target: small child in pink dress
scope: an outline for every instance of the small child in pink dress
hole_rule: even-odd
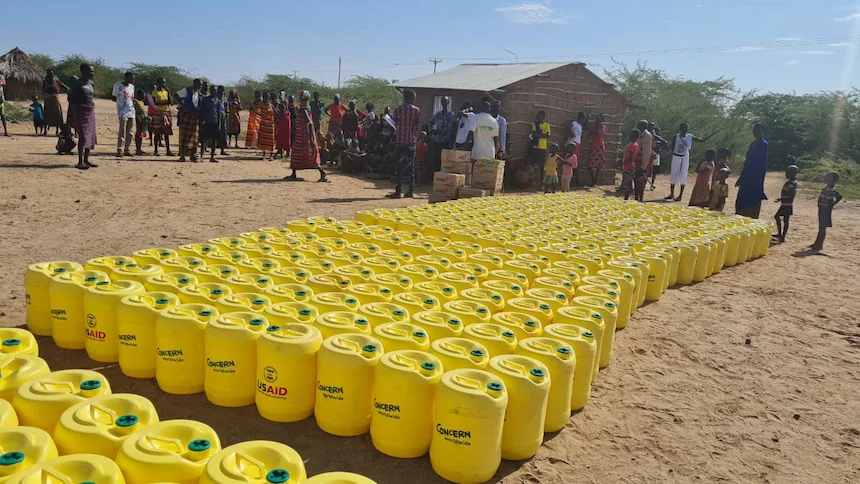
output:
[[[576,154],[576,149],[575,145],[571,144],[567,146],[568,152],[566,158],[562,160],[562,166],[561,189],[562,192],[569,192],[572,179],[575,175],[576,170],[578,167],[578,158]]]

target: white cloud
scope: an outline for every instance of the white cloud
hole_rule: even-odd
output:
[[[853,43],[851,42],[837,42],[839,43],[835,43],[827,44],[828,47],[836,48],[839,47],[849,47],[853,45]]]
[[[787,66],[792,66],[797,65],[801,62],[797,60],[788,60],[790,61],[785,61],[781,62],[781,64]]]
[[[801,50],[803,51],[798,51],[792,52],[793,54],[810,55],[833,55],[834,53],[833,51],[823,50]]]
[[[860,21],[860,12],[856,13],[841,17],[837,17],[833,19],[836,22],[843,22]]]
[[[510,23],[525,24],[555,24],[559,25],[568,24],[571,20],[584,18],[582,16],[574,14],[565,14],[556,10],[545,4],[533,3],[522,3],[519,4],[496,8],[495,11],[503,15]]]

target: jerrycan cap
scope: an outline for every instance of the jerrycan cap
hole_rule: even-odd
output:
[[[108,281],[100,281],[96,283],[96,286],[105,286],[110,284],[110,282]]]
[[[489,311],[485,308],[477,308],[476,311],[479,314],[487,314],[488,312]]]
[[[363,275],[367,275],[371,274],[371,271],[366,269],[359,272]]]
[[[477,278],[473,276],[468,276],[466,279],[469,281],[473,281],[477,280]]]
[[[97,380],[86,380],[80,384],[80,389],[85,391],[98,390],[102,385],[101,381]]]
[[[351,282],[347,280],[343,280],[338,283],[338,284],[342,286],[348,286],[350,283]]]
[[[190,279],[186,278],[181,278],[176,282],[183,284],[187,284],[191,282]]]
[[[156,299],[155,302],[158,305],[162,305],[167,304],[171,301],[169,299],[165,298],[158,298],[160,299]]]
[[[423,338],[427,337],[427,334],[425,332],[421,331],[416,331],[412,333],[413,336],[419,338]]]
[[[610,302],[606,302],[605,304],[604,302],[604,306],[608,308],[614,309],[616,307],[614,303]]]
[[[563,355],[567,355],[571,354],[571,352],[570,348],[565,347],[561,347],[559,348],[558,348],[557,352]]]
[[[296,275],[299,277],[306,277],[308,274],[305,272],[298,272]]]
[[[488,389],[492,391],[500,391],[504,388],[502,384],[500,383],[494,382],[490,382],[487,386]]]
[[[588,331],[584,331],[582,334],[583,337],[588,338],[594,338],[595,336],[592,332]]]
[[[123,260],[118,260],[115,262],[117,266],[120,266],[125,265],[125,261]]]
[[[425,362],[421,364],[421,368],[428,371],[434,371],[437,367],[435,363],[431,362]]]
[[[221,295],[223,294],[223,290],[221,289],[215,288],[217,289],[212,289],[210,292],[211,295]]]
[[[172,255],[171,252],[163,251],[158,254],[162,257],[168,257]],[[210,248],[204,248],[204,251],[208,249]]]
[[[573,287],[573,284],[569,282],[563,282],[562,286],[563,285],[565,287]]]
[[[250,325],[255,326],[259,326],[265,323],[266,322],[262,319],[256,318],[255,319],[251,319],[249,322]]]
[[[232,257],[234,259],[238,259],[243,257],[243,255],[241,254],[233,254]]]
[[[391,313],[396,316],[404,316],[406,313],[402,310],[398,310],[400,309],[392,311],[394,312]]]
[[[383,289],[380,289],[380,293],[385,294],[389,294],[391,293],[390,289],[385,288],[381,288]]]
[[[518,291],[522,289],[520,286],[516,285],[512,285],[511,287],[510,285],[510,289],[514,291]]]
[[[11,347],[18,346],[22,344],[22,340],[15,338],[11,339],[3,340],[2,345],[4,347]]]
[[[591,317],[598,320],[602,320],[603,318],[601,314],[597,313],[593,313],[592,312]]]
[[[94,282],[98,280],[98,278],[94,276],[89,276],[84,279],[85,282]]]
[[[434,269],[430,268],[426,269],[423,271],[428,274],[432,274],[436,271]]]
[[[58,268],[54,268],[54,272],[57,273],[64,273],[68,270],[66,268],[62,267],[56,267]]]
[[[442,288],[442,292],[449,293],[453,292],[455,290],[452,288],[447,286]]]
[[[332,267],[333,266],[331,263],[327,262],[326,262],[321,264],[321,267],[328,268]]]
[[[297,291],[295,293],[296,296],[307,296],[307,291],[301,290]]]
[[[199,316],[206,317],[210,316],[213,314],[212,311],[207,310],[203,310],[198,313]]]
[[[524,324],[525,326],[535,328],[533,327],[537,327],[537,323],[534,321],[525,321]]]
[[[448,323],[452,325],[456,326],[461,324],[461,321],[457,319],[453,318],[448,320]]]
[[[548,305],[544,303],[543,303],[541,304],[540,304],[539,308],[543,310],[548,310],[552,308]]]
[[[365,352],[371,353],[375,353],[377,350],[377,346],[372,344],[363,345],[362,350]]]
[[[139,422],[139,418],[137,416],[129,414],[120,416],[116,419],[115,424],[119,427],[128,428],[126,427],[131,427],[135,425]]]
[[[195,261],[197,260],[189,262],[191,263],[188,264],[192,266],[197,266],[201,264],[201,261]]]
[[[222,275],[227,275],[232,273],[233,272],[232,269],[223,269],[220,271]]]
[[[348,298],[344,301],[348,304],[354,304],[358,303],[358,300],[354,298]]]
[[[361,318],[363,319],[356,319],[354,323],[362,326],[369,324],[369,322],[365,319]]]
[[[423,301],[425,305],[426,304],[435,304],[435,300],[428,298]]]
[[[410,280],[405,278],[402,278],[398,281],[401,283],[405,284],[411,282]]]
[[[566,296],[563,294],[560,293],[555,296],[557,300],[558,299],[562,299],[566,300]]]
[[[206,439],[198,439],[189,443],[188,448],[193,452],[200,452],[208,450],[211,448],[211,442]]]
[[[265,329],[269,332],[275,332],[280,331],[281,327],[276,325],[277,326],[269,326]]]
[[[483,351],[479,349],[474,349],[470,351],[470,353],[471,355],[479,358],[484,356],[485,355],[484,351]]]
[[[269,279],[263,278],[259,279],[258,279],[255,281],[259,284],[267,284],[269,281]]]
[[[545,372],[542,369],[538,368],[534,368],[530,370],[530,374],[536,377],[540,378],[545,376]]]
[[[8,452],[0,456],[0,466],[10,466],[18,464],[24,461],[26,455],[22,452],[12,451],[14,452]]]
[[[287,470],[281,469],[280,468],[269,471],[266,476],[266,482],[273,484],[281,484],[285,483],[289,481],[291,476]]]
[[[489,298],[496,301],[502,300],[502,297],[498,295],[493,295]]]
[[[266,302],[265,300],[261,299],[255,299],[251,301],[252,304],[256,306],[260,305],[264,305]]]
[[[515,335],[513,332],[509,331],[506,330],[501,333],[503,337],[510,338],[515,337]]]

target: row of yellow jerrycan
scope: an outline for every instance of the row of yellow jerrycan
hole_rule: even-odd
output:
[[[41,374],[22,384],[12,400],[0,399],[0,483],[41,483],[46,481],[115,483],[198,482],[210,484],[234,482],[267,482],[273,484],[308,482],[354,483],[359,484],[373,482],[360,476],[341,473],[326,474],[308,480],[302,459],[292,448],[279,443],[258,441],[242,443],[223,449],[214,430],[202,423],[188,420],[160,421],[156,410],[149,400],[134,394],[112,394],[109,383],[100,373],[87,370],[67,370]],[[11,356],[7,358],[38,358],[31,356]]]

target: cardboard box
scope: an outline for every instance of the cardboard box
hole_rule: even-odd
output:
[[[433,194],[448,197],[454,200],[457,196],[459,188],[466,186],[466,175],[438,172],[434,174],[433,190]]]
[[[441,159],[443,164],[447,163],[462,163],[471,161],[471,151],[453,150],[442,150],[441,155]]]
[[[476,162],[471,176],[470,185],[474,188],[496,191],[501,190],[504,180],[504,164],[494,166],[480,165]]]
[[[443,161],[441,167],[441,171],[445,173],[468,174],[472,174],[472,165],[471,161],[467,162],[447,162]]]
[[[429,197],[428,202],[431,203],[435,203],[446,202],[452,200],[452,198],[448,198],[447,196],[438,195],[434,193],[432,193]]]
[[[475,160],[474,165],[484,167],[497,167],[501,166],[502,168],[506,165],[504,160],[491,159],[487,159],[483,158]]]
[[[458,198],[466,198],[485,197],[490,194],[487,190],[478,189],[470,187],[463,187],[459,189]]]

